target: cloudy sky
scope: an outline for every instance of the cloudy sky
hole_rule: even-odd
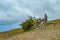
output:
[[[0,0],[0,32],[10,30],[11,29],[20,27],[19,24],[23,22],[27,17],[27,15],[29,15],[34,16],[35,13],[35,18],[36,16],[38,18],[39,17],[43,18],[43,16],[46,12],[48,16],[49,21],[50,20],[51,20],[55,19],[60,18],[60,0]]]

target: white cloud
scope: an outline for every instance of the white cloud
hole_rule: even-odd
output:
[[[59,9],[60,11],[60,4],[58,7],[58,5],[54,7],[54,10],[58,11]]]
[[[22,16],[30,15],[34,16],[33,11],[36,12],[37,17],[39,17],[37,13],[39,13],[39,12],[35,10],[42,10],[42,13],[45,8],[44,7],[46,6],[46,8],[55,8],[53,9],[55,10],[59,10],[59,7],[55,7],[55,6],[52,7],[52,4],[50,4],[49,5],[48,1],[51,3],[51,2],[54,3],[57,1],[55,0],[43,0],[44,1],[40,0],[21,0],[22,2],[22,3],[18,3],[18,1],[16,0],[0,0],[0,4],[1,4],[5,7],[7,8],[8,7],[7,11],[4,11],[4,8],[0,13],[0,19],[9,20],[21,20],[18,18],[24,17]],[[51,9],[47,9],[46,11],[50,10]],[[24,7],[23,6],[24,3],[24,6],[26,6],[26,8]],[[51,7],[48,6],[50,5],[51,6]],[[28,5],[28,9],[27,7]],[[41,12],[40,14],[42,14]],[[22,5],[21,6],[21,4],[22,4]],[[47,4],[48,5],[46,5],[46,4]],[[10,5],[10,6],[9,7],[9,5]],[[2,15],[3,15],[3,16],[2,17]]]
[[[51,2],[56,2],[56,0],[48,0]]]
[[[13,0],[3,0],[5,1],[2,0],[2,4],[7,7],[10,7],[8,9],[5,13],[3,9],[0,13],[0,19],[3,20],[9,20],[7,21],[12,20],[10,21],[16,20],[20,20],[21,18],[21,17],[29,15],[32,15],[33,17],[33,12],[30,10],[26,8],[21,7],[17,2],[16,0],[11,1]],[[8,6],[10,5],[11,7]]]

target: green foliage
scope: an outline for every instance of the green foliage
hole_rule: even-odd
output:
[[[24,31],[25,32],[27,32],[35,29],[34,25],[33,27],[32,25],[29,29]]]
[[[21,24],[21,25],[24,31],[29,30],[31,26],[32,27],[34,25],[34,21],[32,17],[28,17],[30,18]]]

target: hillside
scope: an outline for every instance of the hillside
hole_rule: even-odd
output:
[[[15,35],[17,35],[21,33],[22,33],[23,29],[21,28],[15,28],[17,29],[13,29],[5,32],[0,32],[0,39],[3,38],[1,39],[5,38],[9,38]]]
[[[48,21],[54,23],[47,26],[45,27],[47,28],[42,29],[38,28],[40,29],[36,29],[31,31],[26,32],[22,32],[23,30],[19,28],[17,29],[11,30],[7,32],[0,33],[0,40],[60,40],[60,19],[55,19],[57,20]],[[22,31],[21,32],[21,30],[22,30]]]

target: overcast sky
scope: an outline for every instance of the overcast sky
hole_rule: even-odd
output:
[[[34,12],[35,13],[35,17],[39,18],[37,17],[43,18],[44,14],[47,13],[49,21],[50,20],[56,19],[60,18],[60,0],[0,0],[0,33],[2,31],[6,31],[14,28],[18,28],[20,23],[21,23],[27,18],[27,14],[28,15],[34,16]]]

